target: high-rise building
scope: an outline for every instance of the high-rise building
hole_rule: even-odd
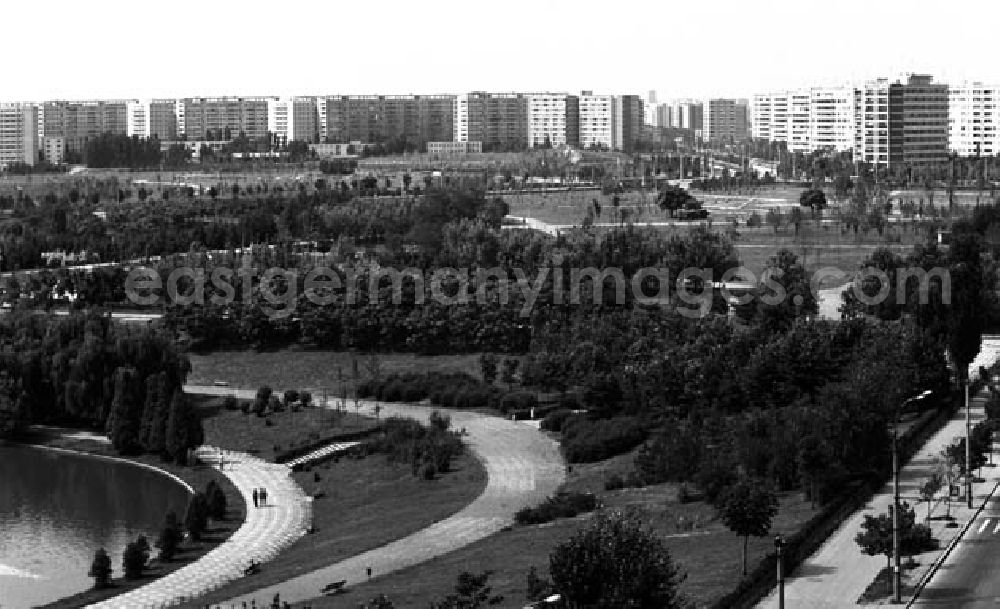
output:
[[[663,103],[661,104],[657,104],[655,111],[656,115],[656,121],[655,125],[659,127],[669,127],[673,124],[672,117],[672,107],[668,104]]]
[[[178,114],[180,105],[176,99],[152,99],[148,105],[148,135],[163,141],[177,140],[178,135]]]
[[[856,112],[855,103],[855,93],[853,87],[823,87],[810,89],[809,120],[809,150],[827,149],[840,152],[853,150],[854,145],[855,121]]]
[[[671,116],[672,122],[670,126],[675,128],[688,129],[699,132],[703,129],[703,104],[693,101],[676,101],[671,108]]]
[[[528,95],[521,93],[500,93],[472,92],[455,98],[454,121],[454,141],[482,141],[483,151],[518,151],[528,148],[529,123],[529,108]]]
[[[262,97],[215,97],[211,98],[185,98],[178,101],[178,131],[190,140],[223,139],[231,139],[243,135],[250,139],[259,139],[268,137],[268,103],[276,98]]]
[[[641,137],[642,133],[644,111],[642,99],[636,95],[623,95],[615,97],[615,118],[614,122],[615,134],[613,145],[614,149],[626,152],[633,152],[637,143]]]
[[[728,142],[745,141],[749,135],[748,124],[748,103],[744,100],[715,98],[705,100],[703,107],[704,109],[702,137],[705,141]]]
[[[579,145],[580,133],[579,98],[563,93],[532,93],[527,95],[528,101],[528,142],[530,147],[542,147],[568,145]]]
[[[949,148],[949,92],[947,84],[934,83],[931,75],[909,75],[905,83],[897,82],[890,87],[890,164],[904,163],[917,165],[941,162],[947,160]]]
[[[859,161],[879,165],[889,165],[889,110],[890,82],[886,77],[875,80],[866,82],[855,91],[856,103],[856,125],[854,158]]]
[[[412,95],[394,96],[372,95],[353,95],[349,96],[328,96],[319,100],[316,106],[316,125],[321,138],[330,143],[357,141],[368,143],[398,144],[421,151],[428,141],[450,141],[454,139],[455,118],[455,95]],[[305,135],[309,130],[305,123],[296,119],[294,129],[301,129],[300,134]],[[305,106],[299,101],[297,117]]]
[[[2,103],[0,107],[0,167],[5,167],[15,163],[24,163],[30,165],[34,165],[38,159],[39,148],[38,129],[38,109],[34,104],[20,103]]]
[[[974,82],[951,87],[949,94],[949,149],[960,156],[994,156],[1000,153],[1000,105],[1000,85],[990,85]]]
[[[97,100],[93,101],[48,101],[43,104],[39,123],[42,136],[63,138],[68,151],[81,152],[87,139],[106,133],[124,135],[128,133],[129,115],[128,109],[135,100]]]
[[[613,95],[595,95],[590,91],[583,91],[579,97],[579,147],[586,149],[591,148],[614,149],[615,143],[616,124],[615,99]]]

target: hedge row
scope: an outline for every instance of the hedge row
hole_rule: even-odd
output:
[[[646,428],[634,417],[623,416],[606,419],[591,419],[585,415],[567,417],[562,424],[562,447],[567,460],[572,463],[596,462],[626,452],[642,443],[646,438]]]
[[[360,398],[370,398],[387,402],[417,402],[427,399],[433,404],[446,408],[462,409],[488,407],[498,410],[504,414],[512,414],[517,418],[530,418],[532,409],[535,409],[535,417],[543,416],[555,407],[539,408],[536,394],[526,391],[505,391],[463,373],[451,373],[432,372],[394,374],[378,379],[371,379],[359,385],[357,393]]]
[[[598,506],[597,498],[593,493],[562,492],[553,497],[549,497],[541,504],[533,508],[527,507],[520,510],[515,514],[515,521],[519,524],[524,525],[541,524],[560,518],[567,518],[574,517],[578,514],[595,510]]]

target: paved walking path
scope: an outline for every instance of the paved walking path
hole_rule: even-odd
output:
[[[786,606],[825,609],[856,607],[858,599],[887,562],[883,555],[872,557],[862,554],[855,540],[865,516],[886,513],[893,500],[893,489],[890,481],[861,509],[845,521],[815,553],[786,578],[785,597]],[[919,488],[935,469],[935,460],[946,447],[965,434],[965,409],[961,408],[900,470],[900,487],[901,501],[908,501],[921,521],[927,514],[927,506],[919,499]],[[940,540],[940,549],[914,557],[921,566],[905,574],[909,583],[915,583],[945,549],[952,538],[962,530],[1000,478],[1000,467],[981,469],[986,482],[973,485],[974,509],[967,509],[965,501],[937,502],[931,515],[943,515],[948,508],[959,527],[946,529],[944,520],[930,520],[934,537]],[[969,368],[973,377],[978,376],[979,366],[989,367],[1000,358],[1000,339],[985,336],[980,354]],[[970,417],[972,426],[984,418],[985,393],[972,399]],[[778,608],[777,590],[773,590],[757,607],[761,609]]]
[[[231,537],[198,560],[146,585],[90,607],[104,609],[130,609],[167,606],[198,596],[244,576],[244,570],[252,560],[260,564],[271,560],[283,549],[305,534],[312,522],[311,501],[289,475],[291,471],[287,466],[273,464],[243,453],[224,451],[208,446],[197,449],[200,460],[218,465],[220,453],[224,458],[224,473],[242,493],[247,507],[246,521]],[[253,489],[264,487],[267,491],[267,505],[257,509],[253,507],[252,495]]]
[[[565,479],[565,466],[557,443],[526,423],[473,412],[442,409],[428,406],[381,403],[380,416],[405,416],[427,421],[434,410],[450,415],[453,429],[467,431],[466,443],[483,462],[489,475],[485,491],[468,506],[451,516],[409,536],[309,573],[222,603],[224,607],[241,607],[244,600],[249,607],[255,599],[257,606],[266,606],[279,592],[282,600],[293,603],[317,597],[323,587],[330,583],[345,580],[348,586],[365,581],[370,566],[373,578],[426,561],[484,538],[513,523],[513,514],[522,507],[535,505],[556,491]],[[187,391],[226,395],[235,393],[232,389],[209,387],[188,387]],[[374,416],[374,402],[361,401],[361,412]],[[255,391],[236,391],[240,399],[251,399]]]
[[[348,442],[333,442],[323,447],[299,457],[285,463],[286,466],[293,468],[299,465],[304,465],[323,458],[336,454],[345,452],[352,448],[361,444],[358,440]]]

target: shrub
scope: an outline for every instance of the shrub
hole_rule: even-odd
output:
[[[110,585],[112,569],[111,565],[111,561],[104,548],[100,548],[95,554],[88,576],[94,578],[94,587],[99,589],[108,587]]]
[[[501,399],[500,410],[503,415],[513,410],[525,410],[533,408],[537,406],[537,398],[534,393],[518,391],[505,394]]]
[[[149,557],[149,549],[144,537],[140,537],[139,540],[128,543],[123,554],[123,571],[126,579],[133,580],[141,578]]]
[[[547,414],[541,423],[541,429],[548,431],[560,432],[566,420],[574,415],[571,410],[565,409],[557,409]]]
[[[567,459],[570,463],[592,462],[602,460],[630,450],[645,440],[646,429],[634,417],[619,417],[610,419],[592,420],[586,417],[574,417],[563,425],[563,433],[562,446]]]
[[[541,504],[533,508],[527,507],[520,510],[515,514],[515,521],[522,525],[541,524],[560,518],[574,517],[579,514],[597,509],[597,497],[591,493],[564,492],[548,498]]]

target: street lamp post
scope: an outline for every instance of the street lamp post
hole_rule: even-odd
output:
[[[966,468],[965,466],[966,480],[966,488],[967,506],[970,510],[973,506],[972,491],[971,452],[971,425],[969,395],[969,383],[966,377],[964,387],[965,415],[966,438],[965,445]]]
[[[776,552],[777,578],[778,586],[778,609],[784,609],[784,577],[783,566],[782,549],[785,542],[780,534],[775,536],[774,541]]]
[[[893,492],[892,521],[893,543],[893,602],[897,604],[901,603],[901,575],[899,519],[900,503],[899,472],[897,442],[899,418],[900,413],[908,404],[924,398],[931,394],[929,389],[920,394],[907,399],[897,409],[893,427],[892,444]]]

